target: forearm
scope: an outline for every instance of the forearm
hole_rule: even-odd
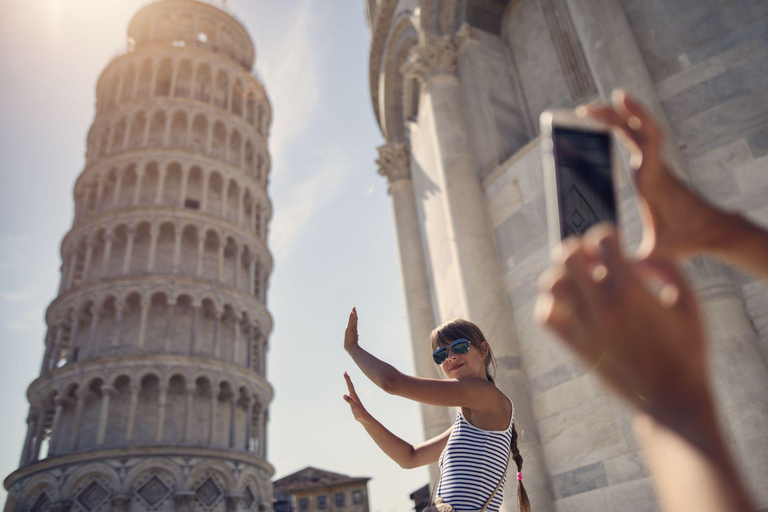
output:
[[[394,385],[403,374],[391,365],[377,358],[362,348],[357,343],[346,350],[361,371],[377,386],[387,392],[391,393]]]
[[[635,430],[641,445],[644,449],[662,507],[665,512],[686,512],[690,510],[701,512],[738,512],[754,510],[714,419],[701,422],[694,440],[673,427],[664,426],[647,416],[636,419]]]
[[[413,446],[394,434],[385,427],[377,420],[370,415],[365,419],[360,421],[367,432],[381,450],[388,456],[404,469],[409,469],[415,467],[413,463],[414,457],[414,450]]]
[[[739,213],[720,212],[720,220],[716,229],[717,236],[713,238],[706,250],[731,264],[738,266],[755,274],[764,279],[768,279],[768,231],[756,225]]]

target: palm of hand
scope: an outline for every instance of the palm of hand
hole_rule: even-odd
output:
[[[344,340],[344,349],[348,351],[349,349],[358,344],[359,339],[357,326],[358,320],[356,309],[357,308],[353,308],[349,315],[348,324],[345,331]]]

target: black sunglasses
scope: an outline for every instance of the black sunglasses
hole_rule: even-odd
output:
[[[450,350],[456,354],[466,354],[469,350],[471,342],[464,338],[461,338],[454,341],[450,344]],[[433,359],[436,364],[441,365],[448,358],[449,352],[449,348],[445,346],[436,349],[433,353]]]

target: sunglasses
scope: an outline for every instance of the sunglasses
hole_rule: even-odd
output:
[[[450,344],[450,351],[456,354],[464,354],[468,353],[470,346],[470,341],[464,338],[461,338],[454,341]],[[449,352],[449,347],[444,346],[437,349],[433,352],[433,359],[436,364],[441,365],[448,358]]]

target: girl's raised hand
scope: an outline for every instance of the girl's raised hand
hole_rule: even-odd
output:
[[[362,423],[371,418],[370,415],[362,404],[354,388],[354,386],[349,376],[345,371],[344,376],[348,390],[348,394],[343,395],[344,400],[350,405],[351,412],[356,420]]]
[[[345,331],[344,342],[344,349],[348,351],[355,346],[358,345],[358,332],[357,327],[358,319],[357,315],[356,308],[353,307],[350,313],[347,326]]]

